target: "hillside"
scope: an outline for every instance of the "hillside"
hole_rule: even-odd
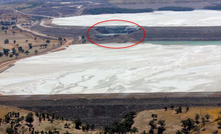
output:
[[[157,9],[162,7],[171,6],[177,6],[188,7],[193,8],[200,9],[206,6],[210,6],[214,4],[218,4],[221,2],[218,0],[108,0],[109,2],[110,3],[118,7],[125,8],[135,9],[142,8],[150,8]]]
[[[186,107],[182,107],[182,113],[177,114],[175,110],[178,108],[168,108],[166,112],[165,109],[157,110],[149,110],[143,111],[137,114],[137,116],[134,120],[134,122],[133,127],[134,127],[138,128],[139,132],[140,133],[144,131],[148,132],[151,128],[149,124],[150,121],[153,120],[152,114],[156,114],[157,118],[153,119],[155,120],[154,122],[159,126],[157,123],[160,119],[165,121],[165,130],[162,134],[174,134],[178,131],[176,130],[182,131],[180,130],[184,131],[181,121],[184,121],[189,119],[187,118],[193,119],[193,125],[191,128],[190,132],[195,133],[198,131],[202,134],[210,134],[215,131],[221,132],[221,130],[218,124],[221,120],[220,118],[221,114],[221,108],[219,107],[190,107],[189,110],[186,110]],[[199,114],[199,122],[196,121],[196,114]],[[206,115],[208,115],[209,119],[207,121]],[[202,121],[202,118],[204,118],[205,122]],[[157,132],[157,129],[154,129],[155,132]]]
[[[34,112],[17,108],[13,107],[5,106],[0,105],[0,134],[6,134],[4,133],[13,134],[30,134],[34,133],[36,134],[43,133],[47,133],[51,134],[52,132],[55,133],[61,133],[61,134],[65,133],[70,134],[70,132],[76,134],[83,134],[87,132],[89,132],[92,134],[97,132],[94,125],[86,124],[82,124],[81,126],[81,121],[79,120],[80,124],[78,129],[76,129],[76,123],[62,117],[56,116],[56,114],[54,113],[47,113],[49,112],[42,113]]]

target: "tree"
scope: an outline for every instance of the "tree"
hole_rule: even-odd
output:
[[[27,130],[28,129],[23,126],[21,128],[21,130],[22,134],[24,134]]]
[[[151,129],[155,129],[156,127],[156,123],[155,125],[154,120],[152,120],[149,122],[149,126],[151,126]]]
[[[12,52],[9,56],[10,56],[11,59],[13,56]]]
[[[218,130],[216,130],[211,133],[213,134],[218,134]]]
[[[46,113],[46,117],[49,121],[49,113]]]
[[[179,113],[182,113],[182,107],[177,108],[179,109]]]
[[[48,45],[46,44],[43,45],[46,49]]]
[[[41,115],[40,117],[39,115],[39,121],[41,124],[42,119]]]
[[[206,117],[206,118],[209,123],[210,114],[209,116],[208,114],[204,116]]]
[[[178,131],[177,129],[176,134],[184,134],[179,130]]]
[[[145,129],[141,134],[149,134],[147,133],[146,133]]]
[[[62,41],[62,38],[60,37],[57,39],[60,41]]]
[[[196,125],[195,125],[193,129],[195,132],[200,133],[200,127]]]
[[[4,56],[3,55],[2,51],[1,53],[0,51],[0,57]]]
[[[195,115],[195,120],[198,125],[199,121],[200,115],[198,114]]]
[[[158,126],[158,132],[156,133],[160,134],[164,134],[163,133],[166,129],[165,128],[160,126],[159,128]]]
[[[23,49],[20,45],[18,48],[19,53],[20,52],[24,51],[23,50]]]
[[[182,107],[180,107],[176,109],[175,110],[177,114],[182,113]]]
[[[0,126],[2,122],[2,121],[1,117],[0,120]]]
[[[177,108],[176,110],[175,108],[176,114],[179,114],[179,109]]]
[[[35,114],[38,118],[39,117],[39,113],[37,112],[35,112]]]
[[[65,123],[64,128],[69,128],[70,126],[70,124]]]
[[[3,47],[3,52],[5,56],[9,56],[8,55],[10,51],[9,49],[4,49]]]
[[[28,55],[30,52],[27,50],[24,52]]]
[[[189,110],[189,107],[186,107],[186,112],[190,111]]]
[[[159,120],[158,123],[161,127],[165,127],[166,123],[165,125],[165,120]]]
[[[183,131],[186,133],[190,133],[188,132],[194,127],[195,121],[193,119],[187,118],[189,119],[183,120],[181,122],[183,127]]]
[[[29,40],[26,40],[26,44],[28,41]]]
[[[85,127],[85,130],[88,131],[89,131],[90,127],[91,126],[87,123]]]
[[[172,105],[169,107],[173,110],[174,109],[174,105]]]
[[[131,132],[135,134],[137,131],[138,133],[138,129],[135,127],[134,126],[131,130]]]
[[[204,117],[201,118],[202,122],[202,125],[205,126],[206,122]]]
[[[82,126],[82,130],[84,133],[85,129],[86,129],[84,125]]]
[[[8,44],[9,42],[8,38],[7,40],[6,38],[4,41],[4,44]]]
[[[49,134],[53,134],[53,133],[50,129],[48,133]]]
[[[6,133],[11,134],[15,133],[14,132],[14,129],[12,128],[7,128],[6,131]]]
[[[13,41],[15,45],[16,41],[16,40]]]
[[[153,114],[151,115],[154,121],[155,118],[157,118],[157,114]]]
[[[95,128],[95,125],[93,123],[91,126],[90,124],[90,128],[93,132]]]
[[[80,119],[78,118],[75,122],[75,127],[76,129],[80,129],[80,127],[82,124]]]
[[[167,111],[167,107],[164,107],[165,111]]]
[[[32,113],[28,113],[27,117],[26,115],[26,120],[25,121],[29,123],[30,123],[30,125],[31,127],[31,124],[34,120],[33,115]]]
[[[70,134],[67,130],[66,133],[63,134]]]
[[[7,113],[7,115],[5,115],[5,119],[4,119],[6,123],[9,123],[10,121],[10,117]]]
[[[14,48],[13,47],[12,52],[15,56],[16,52],[16,49]]]
[[[149,134],[154,134],[154,130],[152,128],[149,130]]]
[[[55,112],[53,112],[52,115],[52,119],[55,119]]]
[[[29,49],[32,49],[32,43],[28,43]]]
[[[49,45],[50,41],[51,40],[46,40],[46,44],[47,42]]]
[[[216,124],[220,125],[217,127],[221,128],[221,121],[220,121]]]

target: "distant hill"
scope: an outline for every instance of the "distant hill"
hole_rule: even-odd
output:
[[[107,1],[112,4],[118,7],[123,8],[137,9],[146,8],[152,8],[156,10],[157,9],[163,7],[173,6],[180,7],[178,6],[184,7],[188,7],[192,8],[201,9],[206,6],[212,6],[214,4],[219,4],[220,2],[220,0],[105,0],[103,1]]]

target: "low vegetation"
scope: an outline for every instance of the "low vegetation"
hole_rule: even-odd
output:
[[[134,133],[138,132],[138,129],[135,127],[132,128],[133,123],[134,123],[133,119],[134,119],[136,114],[135,112],[131,112],[127,114],[124,117],[123,121],[114,122],[112,125],[113,126],[105,126],[104,129],[105,133],[111,133],[109,134],[116,133],[130,133],[128,132]]]
[[[170,6],[166,6],[168,7],[162,7],[157,9],[160,11],[193,11],[194,9],[195,8],[186,7],[182,7]]]
[[[91,9],[86,9],[84,10],[84,14],[90,14],[94,15],[97,14],[101,14],[110,13],[108,14],[113,13],[111,14],[116,13],[138,13],[149,12],[153,12],[153,9],[149,8],[143,9],[133,9],[117,8],[93,8]]]
[[[202,9],[213,10],[221,10],[221,4],[216,4],[218,5],[208,6],[207,6]]]
[[[15,10],[22,10],[30,8],[34,8],[40,6],[44,4],[44,2],[40,2],[33,1],[29,2],[25,2],[25,4],[29,5],[28,6],[15,8],[17,9]],[[15,4],[22,4],[22,2],[15,2]],[[12,4],[14,4],[13,2]]]

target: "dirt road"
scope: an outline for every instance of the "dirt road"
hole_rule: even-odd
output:
[[[16,26],[20,29],[24,31],[29,32],[37,36],[45,37],[46,38],[57,39],[57,37],[49,36],[38,32],[27,28],[22,27],[21,24],[16,24]]]

